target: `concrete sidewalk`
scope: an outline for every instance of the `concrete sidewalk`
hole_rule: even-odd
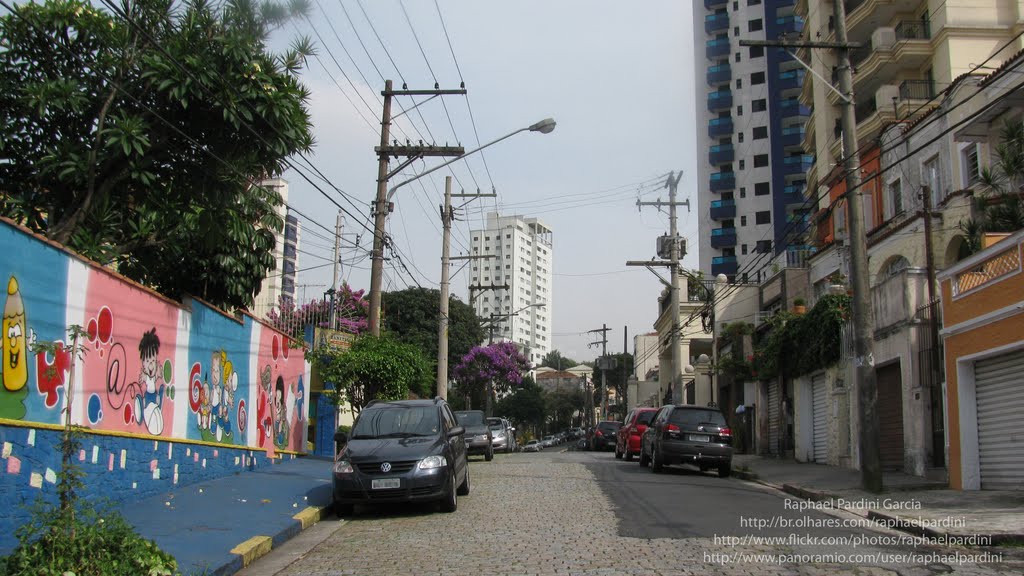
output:
[[[750,455],[735,455],[733,461],[734,473],[737,477],[758,482],[784,491],[797,497],[824,503],[916,535],[934,538],[947,537],[965,538],[983,545],[1024,544],[1024,491],[960,491],[947,489],[946,484],[900,473],[885,473],[883,477],[884,493],[872,494],[860,488],[861,476],[858,470]]]
[[[123,505],[120,511],[142,536],[155,541],[160,548],[174,555],[182,575],[230,575],[319,520],[331,510],[331,462],[327,459],[306,457],[283,461],[268,468],[181,487],[161,496]]]

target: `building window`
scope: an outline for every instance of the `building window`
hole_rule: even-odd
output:
[[[748,31],[751,32],[761,31],[763,28],[763,23],[762,19],[755,19],[748,22]]]
[[[764,167],[768,166],[768,154],[754,155],[754,167]]]
[[[741,247],[741,254],[743,255],[747,255],[748,253],[748,247],[746,244],[742,244]]]
[[[932,205],[933,207],[937,206],[946,196],[942,187],[941,172],[938,156],[935,156],[923,163],[924,181],[931,191]]]
[[[742,215],[740,221],[740,223],[741,227],[745,227],[747,224],[747,217],[746,215]]]
[[[762,241],[758,241],[755,248],[755,253],[765,254],[770,253],[772,249],[772,240],[764,240]]]
[[[739,168],[740,170],[744,170],[745,168],[745,161],[744,159],[740,159],[739,162]]]
[[[743,114],[743,109],[742,105],[738,105],[737,108],[737,116],[742,116]],[[739,81],[740,80],[736,81],[739,82]]]
[[[759,85],[765,83],[765,72],[757,72],[752,74],[751,75],[751,85]]]
[[[736,89],[738,90],[742,89],[742,79],[737,79],[736,82]]]
[[[753,46],[749,48],[749,58],[753,59],[755,58],[759,58],[764,56],[764,46]]]
[[[734,36],[739,36],[740,32],[739,26],[735,26],[737,27],[734,27]]]
[[[758,127],[753,127],[753,139],[755,140],[766,139],[768,135],[767,128],[766,126],[762,126]]]
[[[740,198],[746,198],[746,191],[745,187],[741,187],[740,190]]]
[[[752,6],[759,5],[761,4],[761,0],[747,0],[747,6]]]
[[[897,178],[897,179],[889,183],[889,192],[888,196],[890,203],[890,208],[889,217],[893,217],[900,214],[904,211],[903,200],[901,185],[901,180]]]
[[[963,170],[966,186],[970,186],[978,181],[980,177],[980,172],[978,152],[978,145],[974,144],[963,149],[961,153]]]
[[[766,103],[766,99],[757,99],[752,102],[752,112],[764,112],[767,108]]]
[[[755,184],[755,196],[762,196],[770,194],[770,182],[761,182]]]
[[[769,224],[771,221],[771,211],[757,211],[755,217],[756,215],[756,224],[758,225]]]
[[[741,52],[736,52],[735,55],[735,62],[739,63],[740,61],[741,63]]]
[[[744,134],[743,132],[739,132],[738,135],[738,141],[739,143],[743,143],[744,141]]]

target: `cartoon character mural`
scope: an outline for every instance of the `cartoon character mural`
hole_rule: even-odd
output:
[[[162,435],[165,428],[164,400],[174,398],[174,388],[172,383],[173,371],[170,359],[166,359],[161,363],[159,357],[162,345],[155,326],[143,332],[138,344],[139,356],[139,372],[137,380],[128,383],[128,360],[124,344],[115,341],[113,334],[113,315],[109,308],[104,306],[95,318],[90,320],[87,331],[90,341],[97,350],[99,357],[106,356],[106,390],[107,402],[115,412],[121,412],[126,430],[130,432],[132,427],[141,427],[150,435]]]
[[[23,419],[26,411],[24,401],[28,394],[27,382],[28,378],[28,337],[27,318],[17,279],[12,274],[7,285],[7,294],[3,312],[2,333],[2,374],[3,389],[0,395],[0,418]]]
[[[143,334],[139,344],[140,358],[142,365],[135,397],[135,419],[138,424],[144,424],[150,434],[159,435],[163,432],[164,423],[162,411],[165,388],[162,375],[158,373],[158,357],[160,346],[160,341],[156,334],[155,327]]]
[[[286,406],[285,385],[283,376],[278,375],[275,387],[273,405],[274,411],[274,416],[275,444],[278,448],[287,449],[289,436],[289,420]]]
[[[198,362],[193,365],[191,372],[190,408],[197,416],[197,425],[204,440],[221,442],[234,443],[234,431],[232,427],[232,416],[234,404],[234,397],[238,389],[239,377],[225,350],[219,350],[212,353],[208,378],[205,382],[200,376],[203,367]],[[240,421],[238,430],[243,430]],[[243,411],[240,406],[239,418]]]

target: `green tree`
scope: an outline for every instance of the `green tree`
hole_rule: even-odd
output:
[[[625,404],[626,392],[626,383],[629,376],[633,375],[634,369],[634,359],[632,354],[626,353],[608,355],[609,357],[614,358],[616,362],[616,368],[607,371],[606,380],[609,391],[614,390],[619,403]],[[600,396],[600,389],[602,378],[600,369],[594,366],[592,372],[592,379],[595,389],[595,406],[600,406],[599,400]]]
[[[269,52],[265,43],[271,29],[306,9],[300,0],[287,7],[248,0],[206,1],[141,0],[119,4],[115,14],[101,10],[82,0],[50,0],[42,4],[24,3],[0,19],[0,153],[8,161],[0,163],[0,213],[169,296],[192,294],[224,307],[250,306],[266,274],[274,269],[274,235],[284,224],[277,212],[283,201],[277,191],[257,185],[263,179],[284,172],[288,155],[311,150],[313,141],[307,104],[309,93],[296,77],[312,47],[302,39],[281,55]]]
[[[440,291],[422,288],[409,289],[381,294],[384,312],[381,325],[400,341],[416,346],[432,361],[435,367],[438,350],[438,322],[440,306]],[[448,356],[449,376],[453,375],[454,368],[471,349],[485,339],[486,335],[473,308],[452,295],[449,300],[449,313]]]
[[[572,426],[574,417],[578,413],[582,414],[585,409],[585,397],[583,392],[579,389],[570,391],[561,390],[544,394],[546,412],[551,431],[558,431]]]
[[[463,394],[469,394],[475,405],[486,405],[488,409],[492,407],[495,395],[510,392],[522,382],[522,375],[531,369],[529,360],[520,352],[514,343],[505,341],[483,346],[477,346],[464,355],[452,373],[458,383],[458,390]],[[478,404],[478,399],[483,401]]]
[[[339,353],[326,349],[315,349],[310,355],[323,380],[335,384],[337,403],[350,402],[354,411],[358,412],[373,399],[389,400],[405,399],[410,392],[422,397],[432,396],[433,380],[429,362],[422,352],[414,346],[399,342],[386,333],[378,337],[367,335],[360,336],[348,351]]]
[[[531,377],[526,376],[514,393],[499,400],[496,406],[496,414],[509,418],[517,428],[525,432],[528,428],[533,430],[534,436],[542,428],[547,416],[546,407],[542,389]]]
[[[564,370],[578,366],[579,363],[564,356],[557,350],[552,350],[543,356],[543,357],[540,365],[560,370]]]
[[[976,198],[979,215],[977,219],[969,219],[960,223],[960,228],[968,237],[967,245],[971,253],[982,249],[982,239],[985,233],[1013,232],[1024,228],[1024,200],[1021,195],[1024,184],[1024,123],[1018,120],[1005,122],[1000,132],[1000,142],[993,150],[993,165],[981,169],[980,178],[985,194]]]

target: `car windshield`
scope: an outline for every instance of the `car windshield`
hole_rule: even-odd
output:
[[[606,423],[602,423],[597,427],[604,432],[608,431],[615,432],[621,427],[621,423],[615,423],[610,422]]]
[[[465,426],[479,426],[484,424],[484,413],[481,411],[462,411],[454,413],[460,425]]]
[[[726,422],[724,417],[720,411],[709,409],[681,409],[679,410],[674,410],[670,418],[670,422],[677,425],[695,426],[704,423],[720,426],[725,426]]]
[[[638,414],[635,423],[637,425],[649,425],[653,418],[656,411],[645,411]]]
[[[438,433],[439,427],[439,420],[437,409],[432,406],[408,406],[392,405],[385,408],[367,410],[362,413],[356,422],[351,432],[353,439],[370,439],[374,438],[428,436]]]

